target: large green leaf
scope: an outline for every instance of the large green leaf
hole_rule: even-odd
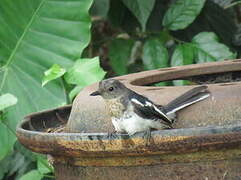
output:
[[[5,122],[10,128],[15,129],[16,123],[23,118],[23,116],[31,112],[38,111],[62,105],[66,103],[66,98],[61,81],[53,81],[43,88],[41,85],[41,79],[43,72],[53,64],[59,64],[65,67],[70,67],[73,63],[73,61],[79,58],[83,50],[87,45],[90,39],[90,28],[91,22],[88,13],[92,0],[38,0],[1,0],[0,3],[0,63],[2,66],[0,69],[0,93],[13,93],[18,99],[18,105],[7,109],[7,118]]]
[[[99,59],[100,58],[96,57],[91,59],[86,58],[84,59],[80,59],[75,62],[74,66],[70,68],[64,76],[65,80],[70,84],[75,84],[84,87],[99,81],[103,78],[106,73],[104,72],[102,68],[100,68]]]
[[[231,59],[235,58],[236,55],[230,51],[230,50],[227,46],[223,44],[218,41],[218,37],[214,33],[210,32],[202,32],[193,37],[192,43],[193,45],[196,49],[196,60],[198,63],[215,61],[219,61],[227,59]]]
[[[140,23],[142,27],[142,30],[145,31],[147,21],[150,15],[155,3],[155,0],[122,0],[124,4],[128,7],[129,10],[133,13]]]
[[[178,30],[186,28],[188,25],[192,23],[199,14],[203,7],[205,3],[205,0],[177,0],[176,2],[172,4],[172,5],[167,11],[163,19],[163,26],[164,26],[171,30]]]
[[[165,67],[168,67],[168,52],[166,48],[165,48],[163,44],[160,40],[156,38],[153,38],[146,41],[143,48],[143,56],[142,58],[144,66],[145,69],[148,70]]]
[[[3,123],[0,120],[0,161],[5,157],[12,148],[13,145],[16,139],[16,137],[14,133]]]
[[[118,75],[122,75],[127,73],[127,68],[128,62],[130,58],[132,48],[134,44],[135,43],[131,40],[120,39],[116,39],[111,42],[110,47],[109,53],[110,61],[111,65],[113,69]]]
[[[0,111],[1,111],[6,108],[11,106],[17,103],[17,98],[11,94],[8,93],[0,96]]]

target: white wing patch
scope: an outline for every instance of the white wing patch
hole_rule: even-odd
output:
[[[153,105],[151,102],[147,101],[145,101],[145,105],[148,106],[152,107]]]
[[[168,116],[164,113],[157,107],[152,103],[149,101],[145,101],[145,104],[141,103],[141,102],[134,98],[132,98],[131,101],[143,107],[148,106],[149,107],[153,107],[154,109],[154,110],[167,119],[171,122],[173,122],[167,117]]]
[[[134,98],[132,98],[131,101],[137,104],[142,106],[143,108],[145,105],[141,103],[141,102]]]
[[[162,115],[163,116],[167,118],[165,119],[168,119],[171,123],[172,121],[167,117],[168,116],[164,113],[154,105],[151,105],[154,107],[155,111],[156,111]]]

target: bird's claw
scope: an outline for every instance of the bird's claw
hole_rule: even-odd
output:
[[[108,135],[107,136],[109,140],[110,140],[117,137],[116,132],[117,131],[112,131],[114,132],[108,132]]]
[[[148,131],[145,131],[143,135],[143,139],[145,140],[145,144],[146,146],[150,145],[151,141],[151,130],[146,130]]]

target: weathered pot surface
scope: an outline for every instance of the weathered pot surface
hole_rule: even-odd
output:
[[[102,98],[92,97],[88,95],[97,88],[97,84],[88,87],[83,90],[74,101],[73,106],[67,106],[56,109],[38,113],[27,116],[23,122],[17,127],[17,134],[20,142],[28,148],[35,152],[50,154],[53,158],[55,169],[57,179],[111,179],[115,176],[115,179],[154,179],[158,178],[165,179],[234,179],[241,176],[241,101],[241,84],[239,81],[241,78],[241,60],[228,61],[215,63],[209,63],[149,71],[117,77],[130,88],[138,92],[147,96],[158,104],[165,104],[176,97],[194,86],[166,87],[162,87],[140,86],[173,79],[190,79],[200,84],[207,83],[212,96],[205,100],[187,108],[178,114],[178,120],[175,126],[177,129],[157,131],[152,132],[151,145],[146,145],[142,137],[143,133],[136,134],[131,138],[127,135],[119,135],[110,139],[107,135],[107,132],[112,126]],[[66,125],[65,132],[61,132],[47,133],[48,129],[59,127]]]
[[[237,119],[241,119],[241,104],[240,100],[241,84],[238,80],[241,80],[241,60],[235,60],[231,61],[227,61],[214,63],[208,63],[160,69],[121,76],[116,78],[122,81],[128,87],[141,94],[146,96],[158,104],[164,105],[196,85],[184,86],[168,86],[164,87],[144,86],[162,81],[166,81],[176,79],[187,79],[195,82],[199,84],[208,84],[208,88],[212,95],[209,99],[206,100],[193,105],[181,111],[178,115],[178,120],[174,127],[178,128],[201,127],[211,125],[226,125],[236,123]],[[113,127],[103,99],[97,96],[89,96],[90,93],[96,90],[98,83],[83,89],[76,98],[73,104],[72,112],[67,125],[67,132],[104,132]]]

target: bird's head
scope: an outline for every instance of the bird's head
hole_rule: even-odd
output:
[[[103,97],[105,99],[111,99],[120,97],[124,95],[127,90],[127,89],[120,81],[113,79],[108,79],[106,80],[100,81],[98,90],[90,94],[91,96],[95,96],[99,95]]]

